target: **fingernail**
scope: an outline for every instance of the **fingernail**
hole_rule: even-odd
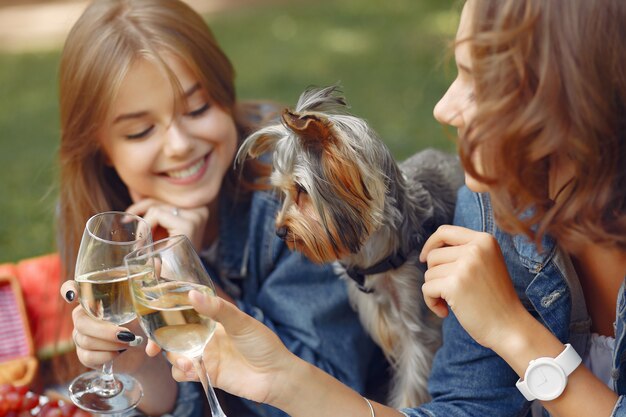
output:
[[[136,338],[135,334],[132,333],[128,331],[121,331],[116,334],[118,341],[119,340],[123,342],[131,342],[135,340]]]
[[[65,295],[66,300],[69,302],[73,301],[75,298],[75,292],[72,290],[68,290]]]
[[[144,340],[142,336],[135,336],[135,339],[129,343],[129,346],[134,347],[142,344]]]
[[[119,352],[117,353],[121,353],[120,354],[125,352],[126,351],[128,350],[126,349],[122,349],[117,351]]]

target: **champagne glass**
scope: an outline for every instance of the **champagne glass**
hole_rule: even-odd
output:
[[[136,249],[152,242],[150,227],[148,223],[140,217],[127,213],[114,211],[96,214],[87,221],[81,242],[76,263],[75,276],[80,304],[91,317],[120,325],[130,322],[136,317],[132,303],[124,260],[124,256]],[[102,365],[102,371],[93,371],[80,375],[73,380],[69,388],[71,400],[79,407],[89,412],[103,414],[120,413],[132,409],[137,405],[143,394],[140,384],[132,376],[112,372],[112,360]]]
[[[150,244],[131,253],[125,259],[133,301],[140,324],[150,339],[159,345],[163,350],[182,355],[192,360],[205,391],[213,417],[226,417],[220,406],[211,384],[202,359],[202,354],[215,329],[215,322],[209,318],[201,315],[192,307],[188,295],[189,291],[196,290],[206,294],[215,295],[215,289],[211,279],[188,238],[183,235],[177,235]]]

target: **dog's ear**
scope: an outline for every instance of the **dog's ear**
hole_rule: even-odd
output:
[[[243,142],[239,149],[235,159],[238,164],[242,163],[249,156],[253,158],[256,158],[268,152],[273,151],[279,139],[285,135],[283,126],[278,125],[263,128],[252,134],[247,138]]]
[[[338,143],[330,124],[315,115],[297,115],[286,109],[282,114],[282,118],[284,125],[298,135],[302,142],[303,146],[311,148],[317,148],[322,149],[332,144]]]

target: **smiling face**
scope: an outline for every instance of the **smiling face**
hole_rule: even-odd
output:
[[[463,140],[464,132],[471,122],[476,110],[474,86],[469,42],[464,40],[470,36],[471,10],[468,0],[464,5],[456,37],[455,58],[457,69],[457,76],[444,95],[434,108],[434,116],[441,123],[457,128],[459,140]],[[466,172],[465,177],[466,185],[475,192],[482,192],[487,191],[486,185],[478,181]],[[475,152],[473,163],[480,174],[479,152]]]
[[[120,86],[119,91],[112,103],[106,123],[98,133],[109,164],[113,166],[135,200],[139,198],[153,198],[176,206],[189,208],[207,205],[217,198],[225,173],[231,168],[237,145],[237,130],[232,116],[211,101],[207,92],[186,65],[180,59],[168,54],[163,59],[178,80],[183,92],[182,105],[176,105],[176,91],[167,75],[156,65],[145,59],[139,60],[132,65]]]

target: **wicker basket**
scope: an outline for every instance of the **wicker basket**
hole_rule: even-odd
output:
[[[18,386],[29,385],[37,373],[38,362],[35,356],[34,344],[30,329],[20,285],[16,277],[8,275],[0,276],[0,384],[9,383]]]

